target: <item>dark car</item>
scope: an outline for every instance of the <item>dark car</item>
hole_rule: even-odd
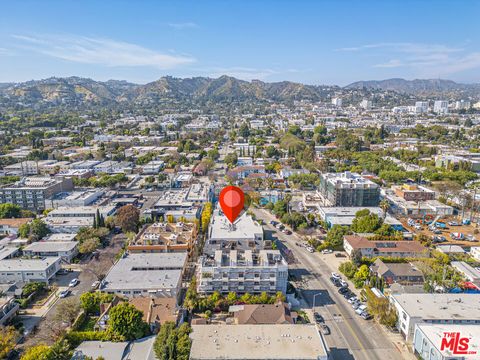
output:
[[[339,293],[342,294],[346,293],[350,290],[348,288],[344,287],[340,287],[338,290]]]
[[[350,291],[348,291],[343,294],[343,295],[345,299],[349,299],[355,295]]]
[[[336,254],[335,252],[335,257],[346,257],[346,255],[342,253],[337,252]]]
[[[316,323],[324,323],[324,318],[319,314],[320,313],[314,312],[314,318]]]
[[[293,233],[289,230],[287,229],[283,232],[287,235],[291,235]]]

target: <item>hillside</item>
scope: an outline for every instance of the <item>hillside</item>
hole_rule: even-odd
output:
[[[387,90],[415,95],[429,96],[442,95],[450,96],[456,94],[460,94],[469,97],[478,97],[480,93],[480,84],[461,84],[450,80],[436,79],[423,79],[407,80],[399,78],[394,78],[392,79],[373,81],[360,81],[352,83],[345,87],[347,89],[374,89],[387,91]]]

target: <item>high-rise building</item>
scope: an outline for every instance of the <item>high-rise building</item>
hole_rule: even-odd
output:
[[[365,99],[361,101],[360,106],[362,108],[366,110],[370,110],[373,106],[373,102],[371,100]]]
[[[466,110],[470,109],[471,105],[470,101],[462,100],[458,101],[456,101],[455,105],[455,109],[458,110]]]
[[[434,112],[438,114],[447,114],[448,112],[448,101],[439,100],[434,102]]]
[[[342,99],[340,98],[336,98],[338,97],[332,99],[332,104],[337,107],[341,107],[342,105]]]
[[[417,101],[415,104],[415,112],[418,113],[424,113],[428,112],[429,106],[429,105],[428,101]]]

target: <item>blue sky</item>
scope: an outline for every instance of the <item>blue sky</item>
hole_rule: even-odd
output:
[[[270,81],[290,80],[311,84],[334,84],[345,85],[353,81],[399,77],[408,78],[444,78],[467,83],[480,82],[480,31],[478,27],[479,1],[408,0],[294,1],[268,1],[264,0],[222,1],[85,1],[51,0],[33,1],[11,0],[0,3],[0,82],[17,81],[75,75],[100,80],[123,79],[144,84],[166,75],[182,77],[201,76],[215,77],[225,74],[248,80],[255,79]]]

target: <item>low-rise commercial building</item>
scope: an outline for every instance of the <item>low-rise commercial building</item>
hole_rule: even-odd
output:
[[[392,187],[396,195],[402,198],[407,201],[418,201],[435,200],[435,192],[432,190],[425,187],[412,184],[402,184],[404,185]]]
[[[215,291],[222,293],[234,292],[239,293],[260,293],[262,292],[273,293],[279,292],[286,293],[288,276],[288,265],[278,250],[262,250],[258,251],[246,250],[216,250],[214,256],[205,256],[201,257],[197,272],[198,286],[198,291],[202,293],[212,293]]]

